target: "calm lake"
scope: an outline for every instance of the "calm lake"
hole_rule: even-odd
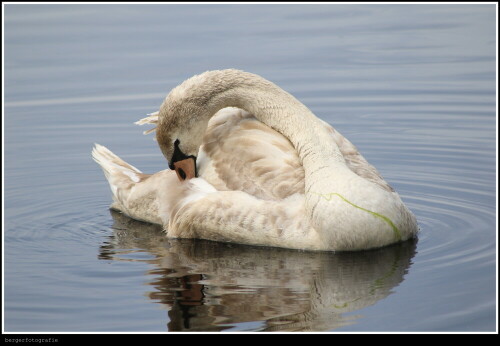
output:
[[[4,332],[316,331],[321,332],[496,332],[497,233],[496,4],[468,4],[361,5],[353,4],[203,4],[105,4],[4,4],[4,102],[3,115],[4,175],[3,238]],[[189,77],[207,70],[236,68],[261,75],[287,90],[350,140],[396,190],[417,217],[421,233],[416,240],[376,250],[351,253],[307,252],[195,240],[168,240],[159,227],[139,222],[109,210],[112,195],[100,167],[90,158],[93,143],[102,144],[147,174],[167,168],[167,164],[152,136],[143,136],[135,121],[158,109],[168,91]]]

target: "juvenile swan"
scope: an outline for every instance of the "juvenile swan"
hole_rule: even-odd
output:
[[[133,218],[163,225],[168,237],[197,238],[257,245],[313,250],[360,250],[379,247],[405,240],[416,235],[418,228],[416,219],[403,203],[399,196],[348,140],[327,123],[319,119],[304,105],[291,95],[269,81],[257,75],[233,69],[206,72],[188,79],[169,93],[158,111],[136,123],[156,125],[156,138],[163,154],[168,161],[170,169],[149,175],[126,163],[103,146],[96,144],[92,153],[94,160],[101,165],[112,190],[114,202],[111,207]]]

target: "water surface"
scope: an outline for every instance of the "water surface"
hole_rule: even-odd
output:
[[[4,328],[6,332],[197,331],[496,331],[496,187],[496,66],[495,5],[262,5],[42,5],[6,4],[5,8],[4,99]],[[237,68],[262,75],[287,90],[353,142],[400,195],[419,220],[419,239],[377,250],[355,253],[316,253],[192,240],[167,240],[158,227],[141,223],[109,210],[110,192],[102,172],[89,156],[93,143],[101,143],[147,174],[166,168],[166,163],[151,136],[143,136],[133,122],[158,108],[167,92],[188,77],[210,69]]]

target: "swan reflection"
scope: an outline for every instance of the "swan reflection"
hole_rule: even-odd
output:
[[[169,321],[167,325],[169,331],[219,331],[234,328],[237,323],[256,322],[261,324],[256,329],[263,331],[327,331],[355,323],[360,315],[348,314],[374,304],[389,295],[394,287],[401,283],[410,266],[412,258],[415,254],[416,241],[412,240],[377,250],[349,253],[311,252],[273,248],[249,246],[190,239],[167,239],[159,226],[138,222],[112,210],[114,233],[100,249],[99,258],[109,260],[140,261],[152,264],[156,267],[146,273],[151,276],[149,283],[152,287],[146,294],[152,301],[162,304],[168,311]]]

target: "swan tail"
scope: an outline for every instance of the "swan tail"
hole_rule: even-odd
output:
[[[124,202],[127,198],[133,186],[145,179],[147,175],[142,173],[140,170],[124,161],[105,147],[96,143],[92,151],[92,158],[100,165],[109,184],[113,195],[113,200],[117,203],[124,204]]]
[[[139,120],[133,124],[139,125],[143,125],[146,124],[155,125],[155,127],[150,129],[143,132],[144,135],[146,135],[155,131],[158,123],[158,119],[159,111],[147,114],[148,116]]]

